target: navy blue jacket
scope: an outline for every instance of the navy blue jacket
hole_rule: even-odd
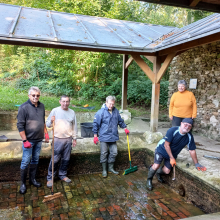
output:
[[[120,115],[118,110],[114,107],[112,110],[112,114],[109,113],[108,108],[106,105],[102,105],[104,106],[95,114],[93,125],[93,133],[95,134],[99,134],[99,141],[104,142],[114,142],[118,140],[119,140],[118,129],[118,125],[122,128],[126,128],[126,125]]]

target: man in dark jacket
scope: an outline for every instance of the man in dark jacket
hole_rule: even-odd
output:
[[[23,152],[20,170],[21,174],[21,184],[19,192],[22,194],[26,194],[26,181],[28,166],[30,162],[29,173],[29,183],[36,187],[40,187],[42,183],[36,182],[35,178],[39,157],[41,149],[42,141],[44,137],[45,132],[45,138],[48,143],[49,141],[49,135],[48,135],[45,123],[45,109],[43,104],[39,102],[40,92],[39,87],[31,87],[28,92],[29,100],[21,105],[19,108],[17,118],[17,126],[18,130],[23,142],[22,148]]]
[[[125,127],[127,127],[120,115],[118,110],[114,107],[115,101],[115,97],[113,96],[109,96],[106,98],[106,102],[102,107],[95,115],[94,121],[93,123],[94,143],[96,144],[100,141],[101,154],[100,157],[100,163],[102,163],[103,170],[102,175],[103,177],[107,177],[107,160],[108,162],[108,171],[114,174],[118,175],[119,173],[114,170],[114,164],[117,154],[117,148],[116,141],[119,140],[118,129],[118,125],[122,128],[124,128],[126,134],[129,134],[129,130]],[[108,146],[109,148],[109,156],[108,153]],[[98,137],[98,133],[99,135],[99,140]]]
[[[180,126],[169,128],[164,138],[160,140],[156,148],[155,153],[154,163],[149,169],[147,181],[147,187],[150,191],[151,190],[153,189],[152,182],[153,176],[156,174],[159,182],[163,183],[165,182],[162,177],[161,175],[165,174],[169,174],[173,166],[176,165],[176,159],[178,155],[185,146],[187,145],[191,157],[197,169],[202,171],[206,171],[206,167],[205,167],[198,163],[198,161],[196,151],[196,147],[193,136],[190,131],[192,127],[193,121],[191,118],[187,118],[183,119]],[[164,167],[160,166],[160,165],[164,159]]]

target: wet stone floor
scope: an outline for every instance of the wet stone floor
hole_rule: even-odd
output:
[[[2,209],[12,210],[17,206],[16,210],[20,209],[21,213],[22,219],[47,220],[52,219],[94,219],[98,220],[109,219],[162,219],[166,220],[173,219],[180,219],[203,214],[203,212],[192,204],[188,203],[180,196],[174,192],[165,185],[159,184],[155,178],[153,182],[155,187],[153,191],[149,191],[145,188],[147,177],[147,169],[140,169],[133,173],[123,176],[121,171],[118,176],[109,173],[108,178],[102,178],[101,174],[93,174],[69,176],[73,182],[69,184],[56,179],[55,184],[55,192],[61,192],[64,196],[46,203],[42,202],[45,195],[50,195],[51,191],[46,186],[46,179],[41,179],[43,186],[38,189],[32,186],[28,186],[27,192],[24,196],[19,194],[19,182],[15,183],[0,183],[0,214]],[[20,219],[11,217],[13,213],[8,213],[4,219]]]

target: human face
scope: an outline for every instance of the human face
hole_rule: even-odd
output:
[[[186,134],[187,133],[191,130],[192,126],[191,124],[185,122],[181,122],[180,131],[182,134]]]
[[[178,91],[180,92],[184,92],[186,90],[185,85],[181,84],[179,84],[178,87]]]
[[[70,101],[69,97],[64,97],[66,98],[62,98],[59,102],[61,104],[61,108],[64,110],[68,110],[68,109],[70,102]]]
[[[36,107],[39,100],[40,96],[40,92],[33,90],[32,90],[30,95],[28,95],[29,98],[32,104],[34,104]]]
[[[106,103],[106,106],[109,108],[107,109],[111,111],[113,108],[115,103],[116,102],[112,100],[108,100]]]

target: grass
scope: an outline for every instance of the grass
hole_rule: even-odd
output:
[[[12,87],[0,85],[0,110],[7,111],[14,110],[18,110],[18,106],[14,106],[16,105],[20,105],[28,100],[28,91],[26,92],[22,92]],[[99,102],[91,100],[79,100],[72,98],[69,107],[75,111],[76,112],[94,112],[98,111],[101,107],[103,103],[104,102]],[[59,101],[60,97],[53,96],[46,94],[41,94],[40,101],[41,102],[45,105],[45,110],[50,111],[54,108],[60,106]],[[132,117],[141,117],[150,118],[150,107],[146,108],[144,108],[140,106],[136,106],[132,105],[132,107],[128,107],[129,112],[131,112]],[[77,108],[76,108],[71,105],[82,106],[86,105],[87,103],[91,108],[91,106],[95,106],[96,107],[92,110]],[[160,116],[158,117],[167,117],[166,114],[167,109],[163,109],[160,108]],[[120,103],[116,103],[116,108],[118,109],[122,108]],[[163,111],[162,113],[161,110]]]

